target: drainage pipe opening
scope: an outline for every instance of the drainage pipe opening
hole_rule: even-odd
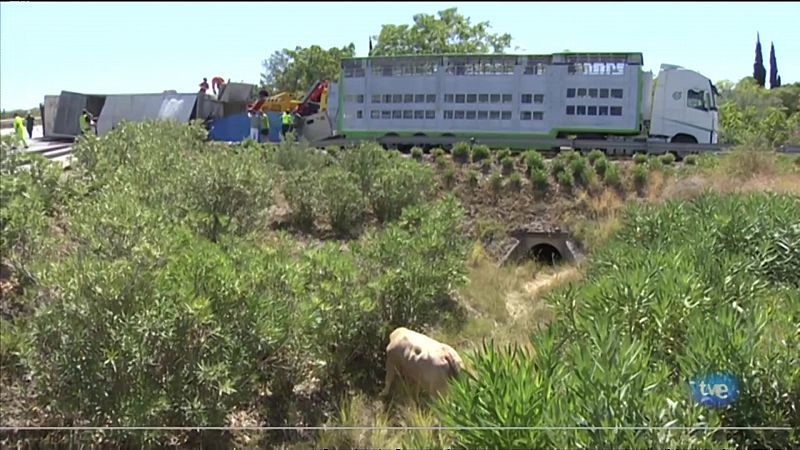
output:
[[[539,244],[532,247],[529,252],[529,257],[534,260],[543,264],[555,265],[561,262],[563,258],[560,252],[554,247],[548,244]]]

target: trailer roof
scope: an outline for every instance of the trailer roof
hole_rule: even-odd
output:
[[[620,56],[633,57],[643,61],[643,53],[639,52],[559,52],[550,54],[517,54],[495,53],[477,53],[473,54],[469,53],[431,54],[416,54],[394,55],[371,56],[361,57],[350,57],[342,58],[342,60],[369,60],[392,59],[419,58],[438,58],[442,57],[457,58],[510,58],[514,57],[541,58],[552,58],[557,56],[572,57],[579,57],[584,56],[591,57],[614,56]]]

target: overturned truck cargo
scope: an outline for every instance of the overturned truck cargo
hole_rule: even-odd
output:
[[[179,93],[175,91],[166,91],[159,93],[101,95],[62,91],[59,96],[51,95],[45,96],[43,112],[44,137],[51,139],[72,139],[80,134],[79,117],[85,108],[97,119],[97,134],[102,135],[112,130],[122,122],[139,122],[149,119],[172,119],[182,122],[198,119],[217,120],[245,108],[249,96],[254,86],[243,83],[232,83],[225,88],[224,97],[219,100],[208,94],[196,93]]]

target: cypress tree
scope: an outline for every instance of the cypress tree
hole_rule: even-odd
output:
[[[774,43],[771,43],[770,56],[770,90],[781,86],[781,79],[779,75],[778,76],[778,71],[775,53],[774,47]]]
[[[753,76],[759,86],[764,87],[766,83],[766,70],[764,66],[760,41],[760,37],[757,33],[757,41],[755,53],[755,62],[753,66],[754,69]]]

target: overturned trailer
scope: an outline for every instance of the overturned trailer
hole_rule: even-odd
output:
[[[161,93],[137,94],[113,94],[109,95],[89,94],[63,91],[58,95],[46,95],[42,110],[43,136],[50,139],[72,139],[80,134],[79,118],[84,108],[97,118],[97,134],[102,135],[112,130],[122,122],[139,122],[149,119],[173,119],[184,123],[196,119],[213,121],[245,110],[254,86],[243,83],[232,83],[226,86],[219,99],[209,94],[195,93],[179,93],[175,91],[165,91]]]

